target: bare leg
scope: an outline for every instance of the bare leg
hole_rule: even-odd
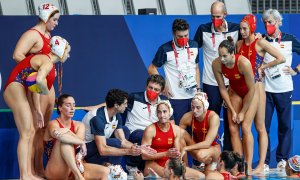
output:
[[[232,114],[230,110],[228,110],[228,117],[229,127],[231,139],[233,150],[238,153],[242,156],[243,155],[243,151],[242,142],[240,136],[240,131],[239,129],[240,125],[232,121]],[[241,109],[242,107],[242,98],[238,96],[235,92],[229,89],[229,92],[230,100],[237,114]]]
[[[155,162],[153,161],[146,161],[145,163],[144,176],[148,176],[150,172],[151,171],[147,168],[150,168],[154,170],[154,172],[156,172],[160,177],[164,177],[164,167],[162,167]]]
[[[263,83],[259,83],[261,82],[257,83],[256,84],[257,88],[258,88],[257,92],[259,92],[259,98],[256,116],[255,117],[255,126],[258,133],[259,145],[259,162],[257,166],[253,172],[255,174],[260,173],[263,171],[265,159],[266,159],[266,155],[268,146],[268,137],[265,126],[265,113],[266,101],[266,97]]]
[[[74,152],[74,145],[66,144],[65,143],[61,143],[61,154],[64,160],[68,166],[71,170],[74,175],[76,180],[84,180],[84,179],[82,175],[76,165],[76,162]]]
[[[31,110],[26,96],[24,87],[20,83],[12,82],[7,88],[4,93],[4,99],[7,104],[12,110],[14,117],[15,122],[20,136],[18,143],[17,151],[18,159],[20,174],[20,179],[31,179],[35,180],[36,178],[32,175],[31,168],[31,162],[30,160],[32,148],[32,139],[34,134],[33,121]]]
[[[243,143],[243,147],[245,156],[244,156],[246,161],[248,165],[248,167],[245,167],[249,170],[247,171],[251,173],[252,169],[253,151],[254,145],[253,135],[251,129],[254,117],[256,113],[257,108],[258,94],[256,91],[252,100],[251,105],[248,109],[245,115],[244,121],[242,123]]]
[[[87,163],[85,163],[83,164],[85,169],[84,174],[84,178],[88,180],[90,179],[91,180],[99,179],[100,180],[107,180],[108,178],[108,176],[110,172],[109,168],[108,168],[104,166],[93,164]]]

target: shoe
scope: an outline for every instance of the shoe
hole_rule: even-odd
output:
[[[285,171],[286,161],[283,159],[281,159],[277,164],[277,170],[281,171]]]
[[[268,164],[264,164],[264,167],[263,172],[265,173],[269,173],[270,169],[269,170],[269,165]]]
[[[129,176],[134,176],[135,172],[139,171],[139,169],[137,167],[126,165],[126,169],[128,173]]]

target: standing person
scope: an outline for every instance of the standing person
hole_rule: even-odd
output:
[[[167,161],[172,158],[180,159],[180,143],[183,132],[179,126],[175,125],[170,122],[170,118],[173,112],[171,105],[168,101],[160,101],[157,106],[156,112],[159,120],[155,123],[149,126],[145,129],[142,141],[142,145],[149,145],[158,152],[151,156],[146,154],[142,154],[143,160],[146,160],[145,165],[144,175],[148,176],[150,172],[149,168],[153,169],[160,177],[164,177],[164,172],[163,167],[165,167]],[[202,173],[196,170],[186,167],[185,177],[189,177],[199,179],[205,177]]]
[[[27,76],[33,72],[37,72],[36,83],[40,90],[42,95],[48,95],[53,85],[55,77],[54,63],[60,62],[64,63],[69,56],[70,46],[66,40],[58,36],[51,37],[50,43],[51,47],[51,51],[48,55],[42,54],[30,55],[16,65],[9,77],[4,89],[4,99],[6,103],[12,110],[17,128],[20,135],[17,152],[20,174],[20,179],[38,179],[32,175],[32,166],[31,157],[33,145],[33,140],[35,132],[33,122],[32,107],[36,110],[38,115],[37,122],[37,126],[41,129],[44,125],[44,117],[41,111],[41,108],[39,96],[35,96],[36,93],[33,93],[32,99],[28,99],[26,95],[28,90],[28,88],[25,83]],[[29,101],[34,101],[31,103],[35,106],[30,106]]]
[[[46,128],[44,139],[46,143],[45,148],[46,146],[46,153],[48,158],[48,162],[45,170],[45,174],[47,179],[67,179],[71,176],[77,179],[107,179],[109,174],[109,168],[99,165],[86,163],[82,162],[87,150],[85,145],[84,138],[85,129],[83,124],[72,119],[74,115],[75,111],[75,101],[72,96],[67,94],[63,94],[58,98],[57,105],[57,112],[59,115],[59,117],[51,121]],[[75,158],[75,150],[78,145],[80,149]],[[80,163],[83,167],[83,169],[77,168]]]
[[[88,163],[92,163],[102,165],[106,165],[115,164],[113,165],[121,164],[122,157],[126,155],[139,156],[142,152],[145,153],[144,149],[150,149],[143,146],[142,148],[128,141],[129,131],[127,127],[125,126],[122,127],[122,119],[120,113],[124,112],[127,106],[128,94],[122,90],[116,89],[111,89],[107,94],[105,100],[107,105],[100,108],[92,110],[85,115],[82,121],[85,126],[85,138],[87,149],[87,154],[85,159]]]
[[[173,40],[166,43],[160,46],[151,64],[148,69],[149,74],[159,74],[156,68],[163,66],[166,77],[166,85],[163,92],[165,96],[169,97],[173,108],[174,108],[174,119],[176,124],[178,125],[181,118],[186,112],[190,111],[190,106],[191,100],[195,93],[198,87],[200,89],[200,73],[198,64],[199,60],[198,51],[198,46],[196,41],[189,40],[189,25],[187,21],[183,19],[175,19],[172,26]]]
[[[220,116],[223,100],[219,91],[218,84],[214,76],[212,68],[212,64],[213,60],[219,56],[218,51],[219,44],[229,36],[233,38],[235,43],[239,38],[239,24],[228,22],[225,19],[227,15],[226,9],[224,3],[217,1],[211,5],[211,14],[212,22],[205,24],[200,25],[193,39],[198,42],[199,48],[203,48],[203,58],[204,64],[202,82],[203,80],[203,91],[207,94],[210,106],[209,105],[209,110],[216,112]],[[232,146],[231,146],[229,129],[227,115],[227,109],[223,107],[223,125],[224,129],[223,150],[232,150]],[[225,85],[228,86],[228,79],[224,78]]]
[[[182,118],[180,122],[180,127],[184,129],[191,126],[192,132],[192,138],[195,144],[184,147],[181,152],[182,157],[188,150],[194,159],[200,162],[204,163],[208,166],[213,162],[217,162],[218,158],[221,153],[221,147],[216,141],[218,135],[218,131],[220,123],[220,119],[218,115],[214,112],[210,110],[208,110],[209,104],[206,93],[200,92],[193,97],[191,104],[191,109],[193,110],[185,114]]]
[[[283,170],[286,163],[285,162],[290,156],[292,145],[291,116],[292,99],[293,85],[292,76],[299,74],[300,67],[299,63],[296,67],[291,67],[293,58],[293,51],[300,55],[300,41],[294,36],[280,31],[280,26],[282,26],[282,17],[278,10],[270,9],[263,13],[262,17],[266,30],[265,38],[269,43],[276,48],[276,50],[284,55],[286,62],[265,70],[265,75],[266,107],[265,125],[267,130],[269,141],[265,164],[267,171],[269,168],[271,147],[271,143],[269,135],[272,117],[274,112],[274,107],[276,109],[278,120],[278,144],[276,154],[277,167],[282,170]],[[265,63],[269,63],[273,62],[275,56],[266,53],[264,61]]]
[[[53,5],[48,3],[44,3],[38,7],[39,15],[39,22],[35,26],[28,30],[22,35],[18,41],[13,54],[13,59],[18,63],[22,61],[25,57],[31,54],[49,54],[51,50],[50,44],[50,40],[51,36],[50,33],[57,26],[60,15],[58,8]],[[46,129],[40,129],[36,128],[36,135],[34,139],[34,145],[35,156],[33,157],[35,162],[35,170],[37,174],[44,175],[43,160],[43,136]],[[51,87],[49,95],[41,96],[40,98],[41,110],[44,116],[44,120],[45,126],[49,122],[54,108],[55,102],[55,91],[53,86]],[[34,111],[33,114],[37,114]]]
[[[265,118],[266,98],[264,85],[261,79],[260,74],[261,69],[265,69],[269,70],[276,68],[276,64],[277,65],[284,62],[285,60],[284,56],[269,43],[263,38],[256,39],[254,33],[256,29],[256,16],[250,14],[243,17],[240,24],[240,32],[242,36],[243,40],[237,41],[237,51],[242,55],[246,57],[251,62],[256,84],[256,91],[258,95],[259,100],[258,101],[257,112],[254,119],[256,129],[258,133],[259,151],[260,160],[257,166],[253,172],[254,174],[261,173],[264,169],[264,165],[267,151],[268,137],[266,129],[264,120]],[[271,54],[276,59],[271,62],[267,63],[262,63],[266,53]],[[274,79],[279,74],[273,74]]]
[[[228,37],[228,40],[224,40],[219,47],[219,55],[220,57],[213,61],[212,67],[215,77],[218,83],[221,95],[225,102],[229,110],[228,115],[229,125],[232,145],[234,151],[239,153],[240,155],[244,155],[245,159],[248,164],[247,170],[250,172],[252,171],[252,163],[254,143],[251,128],[254,117],[256,113],[258,101],[257,94],[255,91],[254,77],[251,64],[249,60],[243,56],[238,54],[234,54],[235,46],[231,37]],[[229,89],[227,90],[224,82],[223,75],[229,79]],[[242,142],[240,136],[240,126],[242,129]]]

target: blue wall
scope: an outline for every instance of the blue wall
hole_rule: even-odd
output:
[[[52,35],[59,35],[67,39],[72,46],[71,57],[64,65],[63,78],[63,92],[72,94],[75,97],[77,106],[83,106],[96,104],[103,101],[107,91],[112,88],[120,88],[130,92],[144,91],[145,85],[145,81],[148,75],[147,68],[151,62],[159,46],[172,38],[171,27],[172,23],[175,18],[182,18],[187,19],[190,24],[190,36],[192,39],[197,28],[201,24],[210,21],[210,16],[61,16],[58,27],[53,31]],[[37,21],[37,17],[29,16],[25,17],[7,16],[0,16],[0,22],[1,26],[0,31],[0,70],[2,77],[2,89],[7,78],[11,70],[15,64],[12,58],[12,54],[17,41],[23,32],[35,25]],[[7,108],[3,99],[3,89],[0,93],[0,133],[1,137],[0,142],[0,178],[18,178],[18,172],[16,150],[18,135],[11,113],[2,111]],[[300,24],[300,15],[284,15],[284,20],[282,30],[300,37],[300,33],[294,25]],[[300,128],[300,112],[299,106],[293,106],[293,119],[294,137],[298,137],[295,132],[299,132]],[[272,146],[272,151],[274,151],[277,144],[277,125],[276,116],[274,115],[271,132]],[[293,96],[294,101],[300,101],[300,95],[297,84],[300,82],[299,75],[294,78],[295,90]],[[294,145],[292,154],[300,154],[300,146],[294,138]],[[227,20],[238,23],[243,16],[228,16]],[[264,28],[259,16],[257,32],[264,32]],[[83,111],[77,111],[75,119],[80,120],[84,113]],[[256,142],[255,149],[254,163],[258,162],[257,147]],[[298,64],[299,57],[295,56],[293,65]],[[200,69],[202,72],[202,53],[200,53]],[[222,135],[223,129],[220,129],[220,136]]]

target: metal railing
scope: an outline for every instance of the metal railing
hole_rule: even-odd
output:
[[[279,12],[284,14],[287,13],[291,14],[300,13],[299,11],[300,9],[299,4],[300,6],[300,0],[250,0],[251,5],[253,14],[261,14],[266,10],[270,8],[275,9],[277,9]]]

